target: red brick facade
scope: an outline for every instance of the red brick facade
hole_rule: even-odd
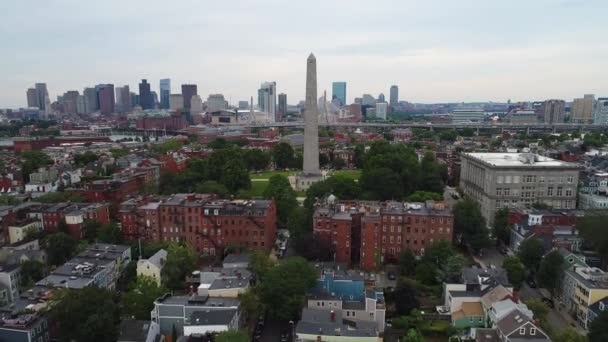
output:
[[[59,203],[42,210],[42,217],[43,229],[48,232],[57,232],[60,222],[66,222],[68,229],[68,233],[77,240],[83,239],[84,235],[83,228],[87,221],[97,221],[102,224],[106,224],[110,222],[109,204],[97,203]]]
[[[314,217],[314,226],[313,230],[315,237],[331,241],[334,247],[336,262],[343,263],[349,265],[358,263],[361,268],[367,271],[374,269],[381,263],[397,261],[399,254],[408,248],[418,255],[423,255],[426,248],[435,241],[442,239],[452,242],[453,236],[453,218],[450,210],[446,209],[442,203],[437,203],[425,205],[420,203],[381,202],[362,202],[338,204],[316,209]]]
[[[119,213],[123,235],[125,239],[136,239],[174,241],[186,242],[193,246],[200,253],[214,255],[221,253],[226,247],[239,245],[251,249],[270,250],[273,246],[276,236],[276,206],[274,201],[260,200],[218,200],[209,195],[195,194],[176,194],[171,196],[152,200],[140,201],[130,200],[122,204]]]

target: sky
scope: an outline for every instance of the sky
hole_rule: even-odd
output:
[[[365,93],[388,96],[390,85],[397,84],[400,90],[400,100],[421,103],[485,101],[522,101],[558,98],[568,100],[589,93],[608,97],[608,1],[604,0],[320,0],[111,0],[93,1],[71,0],[21,0],[2,2],[0,9],[0,108],[26,107],[26,90],[37,82],[47,82],[51,100],[68,90],[79,90],[100,83],[112,83],[116,86],[129,85],[134,92],[140,79],[146,78],[157,93],[160,78],[171,78],[173,93],[179,93],[182,83],[196,83],[203,100],[209,93],[221,93],[233,104],[256,95],[263,81],[277,81],[277,92],[286,93],[290,105],[304,99],[306,58],[311,51],[317,58],[319,97],[325,89],[331,97],[331,81],[347,81],[347,102]]]

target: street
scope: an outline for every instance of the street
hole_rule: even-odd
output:
[[[573,318],[572,318],[565,312],[560,312],[558,309],[559,305],[556,301],[556,307],[551,309],[550,310],[547,316],[547,321],[550,326],[557,332],[561,331],[570,326],[575,328],[581,334],[587,334],[584,330],[577,326]],[[543,297],[537,289],[533,289],[529,287],[525,282],[521,288],[519,292],[521,298],[524,302],[530,299],[540,299]]]

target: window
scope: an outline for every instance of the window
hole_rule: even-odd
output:
[[[566,189],[566,196],[570,197],[571,195],[572,197],[572,190],[573,189],[570,188]]]
[[[512,178],[509,174],[509,176],[506,176],[505,179],[505,183],[509,184],[512,183]]]
[[[520,176],[513,176],[513,183],[517,184],[520,183]]]
[[[562,196],[563,194],[563,187],[557,187],[557,196]]]
[[[519,329],[519,334],[521,335],[525,335],[525,331],[526,331],[525,327],[523,327]]]
[[[545,181],[545,177],[543,176],[539,176],[539,181],[540,183],[544,183]]]
[[[497,182],[498,184],[502,184],[504,180],[504,177],[502,176],[498,176],[497,178]]]
[[[573,176],[568,176],[567,179],[568,184],[569,183],[573,183]]]
[[[553,196],[553,186],[552,188],[551,186],[547,188],[547,196]]]
[[[531,329],[530,327],[530,335],[536,335],[536,328],[532,327]]]
[[[510,196],[510,188],[504,188],[504,196]]]

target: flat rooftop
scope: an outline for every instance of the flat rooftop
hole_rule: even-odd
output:
[[[536,168],[551,167],[576,168],[580,168],[579,165],[558,160],[530,153],[465,153],[464,155],[474,159],[476,159],[490,166],[501,167],[532,167]]]

